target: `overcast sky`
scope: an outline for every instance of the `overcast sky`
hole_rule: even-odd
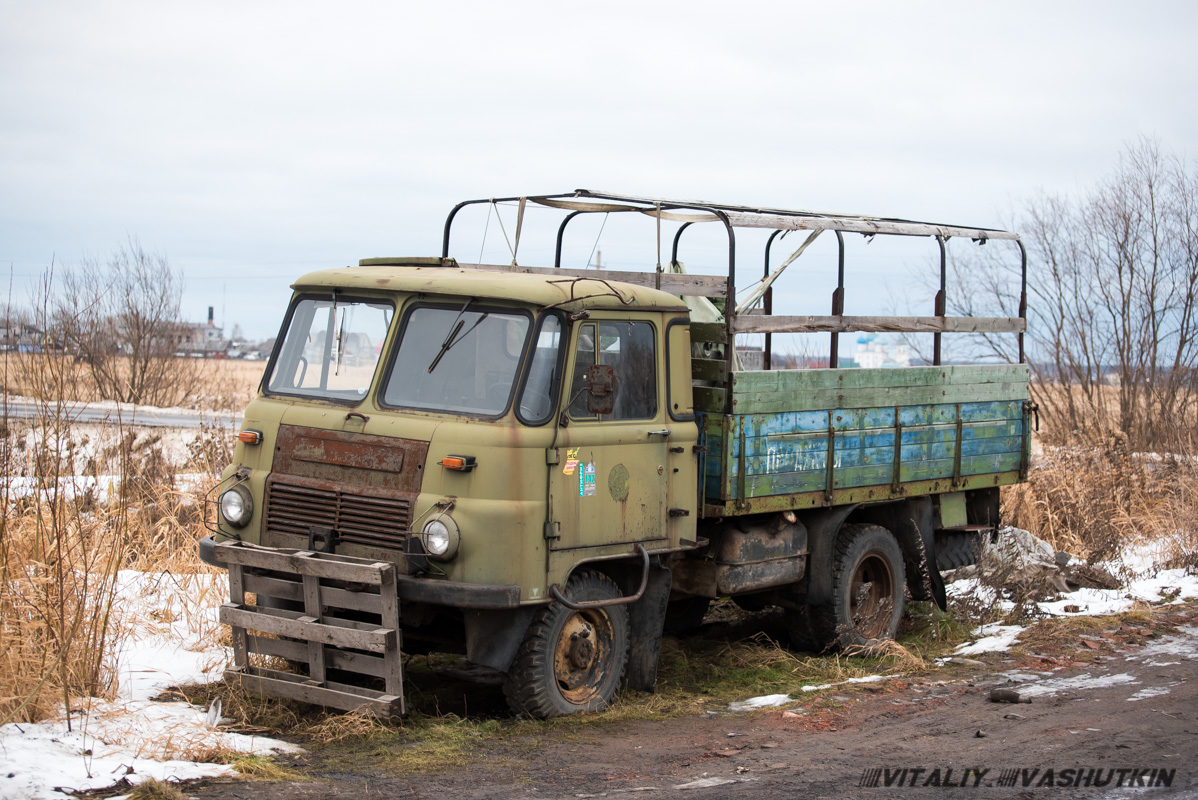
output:
[[[132,235],[186,271],[185,316],[198,322],[212,304],[228,330],[236,322],[252,337],[273,335],[296,275],[380,255],[439,255],[443,217],[456,200],[590,188],[652,196],[877,214],[983,226],[1002,226],[1010,209],[1039,190],[1074,192],[1112,169],[1125,142],[1147,134],[1175,153],[1198,155],[1198,3],[976,3],[561,3],[65,2],[0,0],[0,265],[12,272],[15,300],[52,260],[68,265],[109,253]],[[597,231],[579,246],[585,261]]]

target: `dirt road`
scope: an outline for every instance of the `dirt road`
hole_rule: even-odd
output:
[[[1081,666],[1053,657],[1013,657],[954,680],[902,679],[844,687],[788,709],[595,726],[548,738],[535,748],[513,741],[486,747],[461,769],[429,775],[343,774],[314,753],[311,783],[207,782],[187,787],[188,796],[229,800],[272,798],[595,798],[857,798],[973,796],[1010,797],[1198,796],[1198,608],[1173,611],[1166,619],[1173,632],[1150,635],[1144,645],[1130,647],[1112,637],[1079,645],[1101,655]],[[989,701],[992,688],[1013,688],[1031,703],[1008,704]]]

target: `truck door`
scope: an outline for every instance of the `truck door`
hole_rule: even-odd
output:
[[[563,404],[567,427],[558,427],[555,451],[550,454],[550,482],[549,581],[558,581],[578,560],[630,552],[629,544],[642,543],[650,550],[668,546],[669,534],[666,526],[670,427],[665,406],[661,332],[653,320],[621,318],[603,319],[596,316],[574,325]],[[609,413],[595,413],[587,380],[595,375],[592,365],[610,366],[613,387]]]

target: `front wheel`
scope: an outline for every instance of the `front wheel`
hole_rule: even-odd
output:
[[[555,601],[537,612],[510,668],[504,689],[511,710],[544,719],[585,711],[601,711],[610,703],[620,685],[629,652],[629,618],[627,606],[621,605],[575,611]],[[565,588],[564,595],[573,602],[615,599],[621,596],[617,585],[607,575],[584,569],[571,577]]]
[[[833,559],[832,603],[810,607],[810,623],[817,640],[829,643],[832,648],[855,654],[867,654],[884,640],[893,638],[897,631],[904,607],[905,572],[902,552],[894,536],[887,529],[871,524],[847,524],[838,533]]]

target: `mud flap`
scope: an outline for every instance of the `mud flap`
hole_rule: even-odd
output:
[[[928,570],[933,596],[937,605],[941,611],[947,611],[947,605],[946,588],[939,570],[935,568],[933,560],[932,565]],[[934,553],[929,555],[929,560],[934,559]]]
[[[625,682],[628,687],[650,693],[654,692],[666,610],[672,583],[671,570],[658,566],[650,567],[646,589],[641,599],[629,606],[630,636],[630,649],[625,672]]]
[[[946,610],[947,602],[945,586],[937,565],[937,551],[934,530],[933,504],[930,496],[911,499],[897,508],[902,512],[894,515],[894,531],[904,552],[908,579],[908,587],[913,599],[920,600],[933,599],[941,610]]]
[[[463,614],[466,638],[467,659],[471,662],[503,672],[508,671],[536,611],[534,607],[523,607],[515,609],[492,610],[488,609],[466,609]]]

